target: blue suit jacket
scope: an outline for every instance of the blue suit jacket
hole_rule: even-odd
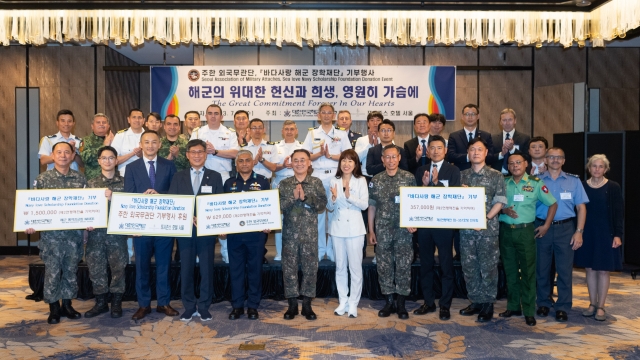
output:
[[[467,151],[469,142],[465,130],[462,129],[451,133],[448,142],[447,158],[448,162],[458,167],[461,172],[471,167],[471,163],[467,161]],[[476,128],[475,137],[480,137],[485,141],[488,146],[488,153],[486,159],[487,165],[491,166],[491,162],[493,158],[493,152],[494,152],[491,134]]]
[[[127,165],[125,174],[124,189],[125,192],[134,193],[142,193],[151,188],[151,185],[145,164],[146,159],[143,157]],[[158,156],[155,166],[156,180],[153,189],[162,194],[168,193],[172,178],[176,172],[176,168],[173,162],[165,159]]]

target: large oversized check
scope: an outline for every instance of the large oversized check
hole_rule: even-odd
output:
[[[400,192],[400,227],[431,228],[476,229],[486,229],[485,191],[484,187],[401,187]]]
[[[32,190],[16,190],[14,225],[14,232],[24,231],[30,227],[37,231],[56,230],[83,229],[88,227],[101,228],[107,227],[108,200],[105,196],[105,189],[90,188],[92,189],[54,189]]]
[[[278,190],[273,190],[242,192],[200,196],[197,197],[197,230],[198,236],[254,232],[268,229],[273,230],[282,229],[281,216]]]
[[[113,193],[107,232],[111,234],[117,234],[151,236],[184,237],[192,236],[194,196],[188,195],[178,195],[156,194],[149,195],[130,193]]]

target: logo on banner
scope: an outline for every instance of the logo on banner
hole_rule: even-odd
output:
[[[188,77],[190,81],[195,82],[200,79],[200,73],[198,70],[194,69],[193,69],[188,72]]]

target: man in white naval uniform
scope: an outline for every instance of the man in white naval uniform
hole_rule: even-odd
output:
[[[53,135],[43,137],[40,142],[38,156],[40,160],[40,164],[48,166],[46,170],[50,170],[54,168],[54,163],[52,153],[53,144],[54,145],[59,142],[66,142],[71,144],[75,148],[76,152],[74,160],[71,164],[71,169],[79,172],[79,166],[84,165],[79,154],[79,150],[81,146],[82,140],[71,133],[71,132],[75,124],[74,114],[69,110],[63,109],[58,112],[56,118],[56,124],[59,131]]]
[[[143,125],[145,120],[142,111],[139,109],[131,109],[127,119],[130,127],[119,131],[115,135],[111,146],[118,152],[118,169],[120,176],[124,177],[127,165],[132,162],[138,159],[142,156],[142,150],[140,146],[140,138],[144,131]]]
[[[279,157],[276,145],[272,142],[268,142],[263,139],[265,131],[263,120],[255,118],[251,120],[249,124],[249,129],[251,136],[251,138],[246,145],[241,148],[244,150],[248,150],[254,155],[254,172],[264,176],[268,179],[271,179],[273,173],[276,169],[277,164],[279,161]]]

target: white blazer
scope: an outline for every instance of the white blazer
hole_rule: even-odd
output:
[[[362,216],[361,211],[368,208],[368,189],[365,177],[356,178],[352,176],[349,182],[350,196],[348,199],[345,197],[341,179],[332,177],[330,181],[330,187],[334,187],[337,183],[338,191],[336,202],[332,202],[332,194],[329,188],[327,194],[328,202],[327,209],[331,214],[330,219],[328,233],[334,236],[341,237],[353,237],[366,234],[366,230]]]

